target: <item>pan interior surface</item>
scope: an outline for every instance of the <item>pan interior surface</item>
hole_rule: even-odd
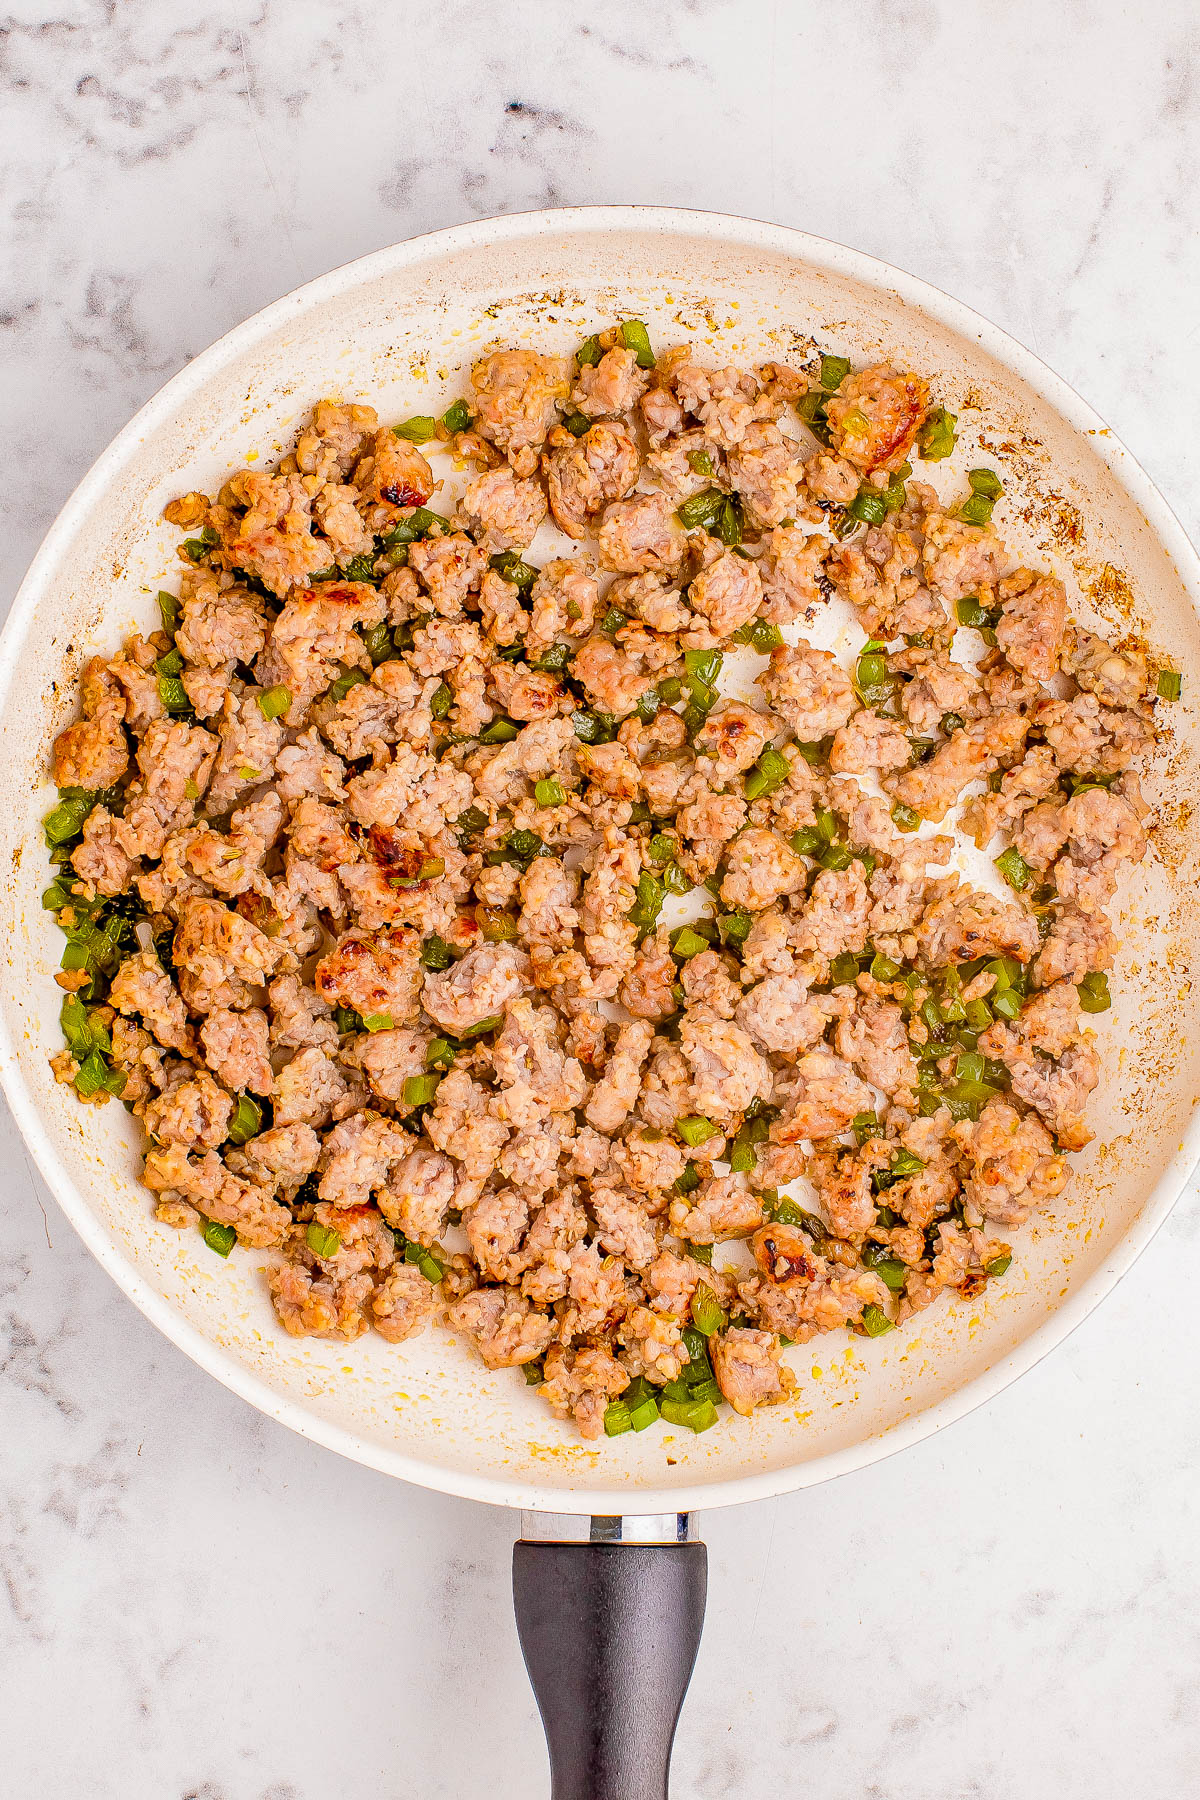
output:
[[[266,1412],[338,1450],[408,1479],[515,1506],[618,1512],[749,1499],[831,1476],[900,1446],[995,1391],[1060,1337],[1120,1274],[1160,1222],[1196,1158],[1193,1106],[1200,1087],[1200,1020],[1190,961],[1200,930],[1199,835],[1190,797],[1200,791],[1195,696],[1200,693],[1200,593],[1194,552],[1146,477],[1080,400],[1001,333],[913,279],[802,234],[711,216],[634,208],[531,215],[454,229],[387,250],[309,285],[246,324],[184,370],[119,437],[69,503],[25,582],[2,640],[0,796],[6,979],[0,1003],[0,1062],[14,1112],[53,1191],[94,1252],[135,1301],[198,1362]],[[157,619],[154,594],[173,563],[178,534],[160,520],[166,500],[192,488],[214,493],[232,468],[280,456],[313,401],[327,395],[373,403],[384,419],[439,412],[463,389],[470,362],[496,343],[568,351],[597,326],[631,314],[646,320],[659,348],[689,337],[711,361],[805,360],[816,345],[860,360],[897,359],[930,377],[938,400],[960,416],[959,472],[979,457],[1002,470],[1007,496],[996,521],[1014,555],[1062,576],[1076,617],[1145,642],[1184,673],[1184,702],[1173,707],[1146,787],[1162,818],[1149,858],[1122,886],[1112,913],[1121,944],[1111,1012],[1094,1019],[1105,1072],[1088,1117],[1097,1134],[1061,1197],[1014,1237],[1012,1270],[975,1301],[937,1305],[904,1330],[873,1341],[830,1333],[788,1354],[798,1382],[790,1402],[745,1420],[727,1415],[702,1437],[663,1428],[589,1445],[552,1416],[515,1370],[492,1372],[439,1328],[395,1348],[372,1334],[352,1346],[286,1337],[275,1320],[254,1250],[220,1261],[197,1235],[156,1223],[138,1174],[141,1127],[118,1105],[83,1107],[53,1079],[46,1056],[59,1047],[58,931],[39,899],[48,877],[39,821],[52,803],[47,747],[75,707],[73,679],[85,659]]]

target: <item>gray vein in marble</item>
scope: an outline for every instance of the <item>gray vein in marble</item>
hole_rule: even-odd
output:
[[[29,1394],[37,1394],[68,1418],[78,1416],[79,1407],[61,1387],[54,1366],[59,1354],[69,1343],[73,1333],[66,1320],[61,1321],[52,1333],[36,1332],[30,1322],[14,1312],[9,1312],[5,1318],[0,1343],[0,1377]]]

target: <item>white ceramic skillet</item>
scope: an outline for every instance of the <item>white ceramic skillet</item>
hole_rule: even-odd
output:
[[[76,1229],[131,1300],[194,1360],[261,1410],[333,1449],[409,1481],[542,1514],[666,1519],[666,1536],[689,1509],[761,1498],[844,1473],[913,1442],[995,1393],[1064,1336],[1122,1275],[1161,1222],[1199,1154],[1200,1037],[1190,955],[1200,921],[1197,696],[1200,692],[1200,563],[1179,524],[1137,463],[1074,391],[1004,333],[922,282],[853,251],[779,227],[721,216],[647,207],[552,211],[463,225],[386,249],[308,284],[247,321],[182,370],[124,429],[70,498],[34,561],[0,637],[0,930],[8,967],[0,999],[0,1078],[38,1166]],[[397,1348],[372,1335],[352,1347],[285,1338],[274,1323],[255,1251],[217,1260],[197,1236],[157,1224],[137,1178],[139,1129],[119,1105],[84,1109],[51,1077],[46,1054],[58,1046],[57,929],[38,901],[48,875],[39,822],[53,801],[46,749],[74,706],[73,678],[84,659],[156,619],[155,596],[179,536],[160,521],[164,502],[187,489],[215,491],[230,468],[280,455],[312,401],[327,394],[371,401],[385,418],[440,411],[463,388],[465,367],[488,346],[518,342],[566,352],[604,321],[642,316],[659,348],[686,336],[725,360],[802,359],[818,346],[861,359],[894,358],[931,376],[939,400],[960,416],[961,451],[932,475],[943,486],[979,460],[1001,469],[1007,492],[996,519],[1013,550],[1063,577],[1076,615],[1143,640],[1185,674],[1148,787],[1162,815],[1151,856],[1120,890],[1116,921],[1122,944],[1112,1011],[1095,1020],[1105,1069],[1090,1115],[1098,1133],[1062,1198],[1016,1237],[1012,1270],[972,1302],[934,1308],[907,1330],[873,1341],[828,1336],[791,1355],[799,1380],[792,1402],[746,1421],[728,1416],[701,1437],[658,1429],[592,1445],[555,1421],[515,1370],[491,1373],[438,1330]],[[563,1619],[612,1637],[608,1652],[675,1662],[676,1697],[649,1708],[655,1745],[620,1731],[642,1776],[616,1769],[602,1716],[616,1717],[620,1673],[584,1665],[569,1710],[551,1728],[558,1796],[661,1794],[673,1715],[690,1663],[685,1628],[672,1643],[638,1636],[637,1597],[668,1607],[659,1581],[618,1549],[622,1594],[593,1557],[592,1600],[576,1606],[548,1588],[522,1609],[526,1646],[550,1607],[560,1687]],[[698,1631],[701,1594],[691,1573],[676,1596]]]

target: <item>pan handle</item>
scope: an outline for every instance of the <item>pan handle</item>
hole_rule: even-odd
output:
[[[540,1541],[521,1540],[514,1545],[513,1582],[518,1634],[547,1737],[552,1777],[551,1800],[667,1800],[670,1758],[676,1724],[699,1647],[707,1588],[707,1553],[704,1543],[689,1541],[687,1515],[669,1516],[675,1541],[664,1541],[666,1520],[592,1519],[587,1541],[545,1541],[545,1515],[537,1523]],[[638,1525],[659,1527],[657,1541],[638,1541]],[[587,1530],[587,1519],[570,1522]]]

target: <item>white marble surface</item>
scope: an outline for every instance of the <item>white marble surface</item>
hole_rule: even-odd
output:
[[[370,0],[220,0],[196,13],[165,0],[9,0],[0,117],[4,168],[4,597],[75,481],[138,403],[218,333],[306,277],[410,233],[471,217],[556,203],[634,200],[749,212],[847,241],[924,275],[1004,324],[1074,382],[1124,435],[1193,530],[1200,521],[1196,292],[1200,282],[1200,38],[1189,2],[872,0],[844,9],[786,0],[435,0],[421,9]],[[306,1445],[232,1399],[154,1333],[75,1242],[2,1119],[0,1642],[6,1715],[0,1793],[57,1800],[322,1800],[339,1793],[529,1800],[547,1791],[544,1751],[509,1612],[509,1516],[403,1488]],[[908,1454],[820,1491],[704,1519],[712,1560],[708,1629],[680,1732],[673,1793],[688,1800],[815,1793],[885,1800],[1099,1800],[1196,1792],[1200,1749],[1200,1522],[1195,1479],[1200,1332],[1192,1290],[1200,1217],[1193,1192],[1120,1290],[1052,1359],[986,1410]]]

